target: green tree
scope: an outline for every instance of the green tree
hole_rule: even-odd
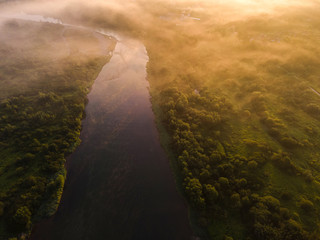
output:
[[[241,205],[240,198],[240,194],[236,193],[235,193],[231,195],[230,199],[233,207],[240,207]]]
[[[258,165],[256,161],[252,160],[253,161],[249,161],[248,164],[248,168],[252,170],[256,169]]]
[[[215,187],[209,184],[206,184],[205,187],[205,194],[208,200],[211,202],[215,201],[218,197],[219,196],[218,192],[215,188]]]
[[[19,231],[24,231],[30,228],[31,226],[31,213],[28,207],[24,206],[19,208],[18,208],[14,216],[13,215],[13,219],[15,226],[15,228]]]
[[[185,188],[186,192],[193,203],[196,207],[203,207],[204,205],[204,200],[203,195],[202,186],[200,182],[197,178],[187,178],[185,179],[186,183],[186,187]]]
[[[222,177],[221,176],[218,180],[222,187],[225,188],[229,187],[229,182],[228,178]]]

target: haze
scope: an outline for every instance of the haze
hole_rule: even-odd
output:
[[[95,128],[91,140],[84,141],[78,158],[83,160],[75,169],[71,167],[73,179],[67,187],[66,198],[79,215],[75,215],[65,207],[69,217],[57,214],[52,226],[45,223],[38,233],[41,240],[50,231],[79,239],[86,234],[123,236],[115,239],[128,239],[145,234],[143,222],[159,227],[157,215],[150,214],[151,221],[144,220],[136,224],[141,212],[156,212],[160,214],[165,207],[155,208],[156,204],[175,202],[170,215],[179,209],[176,217],[188,226],[187,211],[175,193],[175,185],[188,204],[191,225],[197,237],[222,240],[243,239],[319,240],[320,236],[320,80],[320,0],[232,0],[228,1],[192,0],[126,0],[22,1],[1,1],[0,8],[0,157],[4,156],[0,168],[0,214],[13,221],[0,220],[0,229],[14,237],[24,231],[30,233],[33,224],[55,213],[58,207],[64,185],[66,156],[72,153],[80,142],[81,123],[86,137],[88,122]],[[142,143],[153,141],[161,152],[160,141],[169,154],[166,162],[160,163]],[[138,165],[123,153],[126,146],[146,160]],[[102,158],[82,158],[88,149]],[[99,152],[105,149],[115,143],[108,158]],[[89,117],[83,121],[85,106],[91,107]],[[173,227],[164,234],[171,236],[180,232]],[[123,212],[107,219],[109,209],[112,213]],[[122,231],[123,220],[131,231]],[[136,193],[148,196],[144,203]],[[170,178],[171,170],[177,175],[176,181]],[[166,170],[162,172],[156,168],[162,164]],[[82,181],[91,183],[90,187],[81,185]],[[123,139],[114,140],[121,131]],[[128,106],[117,113],[118,106]],[[95,88],[95,78],[101,87]],[[91,90],[88,105],[86,98]],[[165,164],[171,161],[172,169]],[[168,176],[167,180],[162,181],[162,176]],[[124,132],[130,124],[130,132]],[[116,161],[108,166],[110,159]],[[136,181],[129,181],[132,175]],[[110,206],[103,205],[110,200]],[[171,195],[175,201],[168,200]]]
[[[87,14],[81,11],[91,11],[99,9],[101,14],[103,9],[105,15],[109,14],[120,13],[124,14],[128,17],[138,17],[142,20],[142,17],[148,17],[151,13],[144,7],[149,5],[152,3],[155,12],[159,11],[163,8],[184,8],[182,9],[188,8],[196,13],[204,14],[208,14],[211,18],[215,19],[219,18],[219,21],[226,22],[245,17],[257,15],[265,13],[271,14],[279,14],[303,7],[319,6],[319,2],[315,0],[276,0],[269,1],[267,0],[231,0],[227,1],[219,0],[193,0],[189,1],[177,0],[164,1],[160,0],[148,1],[123,0],[117,1],[110,0],[110,1],[97,0],[91,1],[75,1],[69,0],[65,1],[61,0],[51,1],[40,0],[38,1],[25,1],[21,2],[13,1],[4,1],[0,10],[2,14],[21,12],[40,14],[45,14],[49,16],[58,16],[66,11],[70,14]],[[78,18],[82,17],[78,15],[73,17]]]

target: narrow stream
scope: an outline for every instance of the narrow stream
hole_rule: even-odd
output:
[[[125,239],[142,240],[151,240],[192,239],[192,232],[189,225],[187,210],[184,200],[178,194],[168,160],[160,145],[153,112],[152,112],[146,76],[146,65],[148,61],[148,56],[144,45],[136,40],[125,37],[118,41],[112,57],[109,63],[105,65],[97,78],[88,97],[89,102],[85,109],[86,113],[81,134],[82,143],[68,159],[67,166],[68,174],[60,206],[57,212],[53,217],[38,224],[33,231],[31,239],[36,240],[73,240],[89,239],[94,240],[104,239],[119,240]]]

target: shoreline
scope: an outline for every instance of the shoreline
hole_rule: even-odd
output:
[[[82,123],[86,118],[86,114],[85,110],[87,105],[88,105],[88,95],[91,91],[93,85],[104,66],[107,65],[112,57],[112,55],[107,55],[109,56],[105,56],[105,59],[99,68],[99,70],[88,84],[89,86],[86,87],[86,95],[84,103],[84,109],[82,114],[81,125],[80,135],[78,137],[78,141],[72,146],[70,150],[65,157],[66,162],[65,160],[64,168],[62,168],[59,172],[63,171],[64,175],[64,183],[67,180],[67,175],[70,163],[70,158],[71,156],[81,144],[81,136],[83,127],[83,123]],[[52,199],[53,203],[49,204],[52,208],[55,208],[55,210],[51,212],[46,216],[40,219],[40,220],[33,224],[28,239],[32,239],[32,234],[36,231],[37,225],[41,224],[41,222],[46,221],[50,221],[55,215],[60,205],[60,201],[64,192],[65,183],[59,189],[58,193],[57,198]],[[114,38],[111,39],[113,39],[109,46],[109,52],[112,48],[112,54],[117,42]],[[101,34],[99,34],[103,36],[105,35]],[[50,204],[54,204],[54,206],[53,206]]]
[[[33,239],[40,239],[79,238],[90,235],[92,239],[100,239],[104,236],[108,236],[114,239],[149,239],[150,235],[155,239],[174,239],[179,236],[184,236],[179,239],[188,239],[193,236],[188,219],[188,211],[176,189],[176,184],[166,154],[160,144],[158,132],[155,123],[155,117],[152,111],[146,76],[146,63],[148,58],[145,48],[141,42],[132,39],[128,39],[120,42],[115,51],[114,56],[107,67],[101,73],[90,93],[87,108],[87,117],[84,121],[83,142],[69,161],[70,167],[65,194],[61,202],[61,206],[53,220],[41,226]],[[124,233],[119,229],[128,229]]]
[[[58,25],[62,26],[57,33],[60,41],[65,43],[66,55],[60,60],[67,63],[67,66],[62,65],[63,72],[58,74],[53,74],[52,77],[59,77],[60,75],[67,78],[71,85],[78,80],[77,87],[82,90],[77,94],[68,96],[68,93],[61,92],[53,87],[42,91],[50,93],[55,91],[62,100],[67,99],[72,102],[65,103],[68,110],[70,110],[76,102],[80,100],[79,107],[83,107],[84,110],[76,112],[73,116],[73,120],[80,118],[82,121],[86,116],[85,108],[88,103],[88,96],[96,79],[104,66],[108,64],[111,58],[117,42],[115,38],[88,28],[82,29],[64,24],[60,22],[56,23],[51,21],[49,17],[47,22],[39,21],[35,21],[31,19],[13,18],[14,21],[21,22],[31,22],[36,26],[43,26],[41,24],[50,26],[55,30],[54,25]],[[57,168],[54,172],[50,173],[39,172],[34,176],[42,176],[46,183],[46,189],[38,203],[40,205],[34,208],[30,217],[30,225],[24,230],[14,233],[10,230],[4,228],[3,233],[8,235],[8,237],[16,237],[19,239],[29,239],[36,226],[41,222],[52,218],[59,208],[62,195],[64,191],[65,183],[67,177],[68,163],[69,156],[77,149],[81,142],[82,122],[78,137],[78,125],[70,129],[69,133],[76,137],[75,142],[69,143],[69,147],[57,149],[57,153],[63,156],[59,161],[63,158],[62,166]],[[69,29],[74,29],[82,31],[88,31],[90,40],[96,40],[100,47],[95,49],[92,55],[84,47],[83,52],[77,55],[70,53],[69,42],[73,43],[73,39],[64,36],[65,31]],[[79,69],[72,69],[68,64],[77,64]],[[32,95],[25,95],[29,102],[35,97]],[[55,187],[48,192],[48,187],[52,182]],[[41,87],[33,93],[36,97],[38,92],[42,92]],[[61,128],[62,122],[58,122],[56,127]],[[81,41],[83,36],[81,35],[76,38]],[[44,77],[38,80],[44,82]],[[74,75],[67,75],[73,71]],[[82,76],[78,77],[81,70]],[[22,97],[25,93],[19,93]],[[31,165],[32,169],[36,167]],[[68,141],[66,137],[63,139]],[[7,222],[2,223],[7,225]]]
[[[181,173],[177,164],[176,158],[170,146],[170,136],[162,122],[162,117],[160,108],[155,99],[155,93],[154,95],[152,89],[149,79],[148,81],[150,85],[149,90],[150,100],[155,118],[155,125],[156,125],[159,137],[159,141],[169,161],[170,169],[173,175],[175,182],[175,187],[179,195],[182,199],[184,203],[187,208],[188,212],[189,223],[194,235],[197,235],[192,237],[196,240],[204,240],[209,239],[209,236],[207,228],[200,228],[196,223],[197,219],[196,218],[196,211],[192,209],[188,201],[183,189],[183,181]],[[147,64],[147,73],[149,68]]]

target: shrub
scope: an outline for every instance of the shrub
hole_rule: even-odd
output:
[[[24,231],[30,228],[31,226],[31,213],[29,209],[25,206],[18,208],[13,218],[13,221],[15,225],[16,230],[19,231]]]
[[[269,210],[274,211],[278,211],[280,207],[280,203],[279,200],[272,196],[266,196],[262,198],[261,197],[262,202],[267,206]]]
[[[284,137],[280,139],[280,143],[284,146],[288,148],[293,148],[301,145],[300,144],[297,140],[293,139],[295,138],[288,137]]]
[[[320,114],[320,106],[316,104],[312,103],[311,103],[307,105],[305,109],[305,111],[311,115],[315,116],[319,116]]]
[[[253,161],[249,161],[248,164],[248,168],[252,170],[256,169],[258,165],[256,161],[252,160]]]
[[[219,194],[218,192],[215,188],[215,187],[209,184],[206,184],[205,187],[205,192],[208,200],[210,201],[214,201],[218,198]]]
[[[225,235],[224,238],[224,240],[233,240],[233,238],[229,236]]]
[[[310,212],[314,210],[314,205],[311,201],[306,199],[302,199],[299,203],[298,206],[299,204],[300,208],[307,212]]]
[[[219,180],[218,180],[222,187],[228,187],[229,185],[229,180],[228,179],[224,177],[220,177]]]

